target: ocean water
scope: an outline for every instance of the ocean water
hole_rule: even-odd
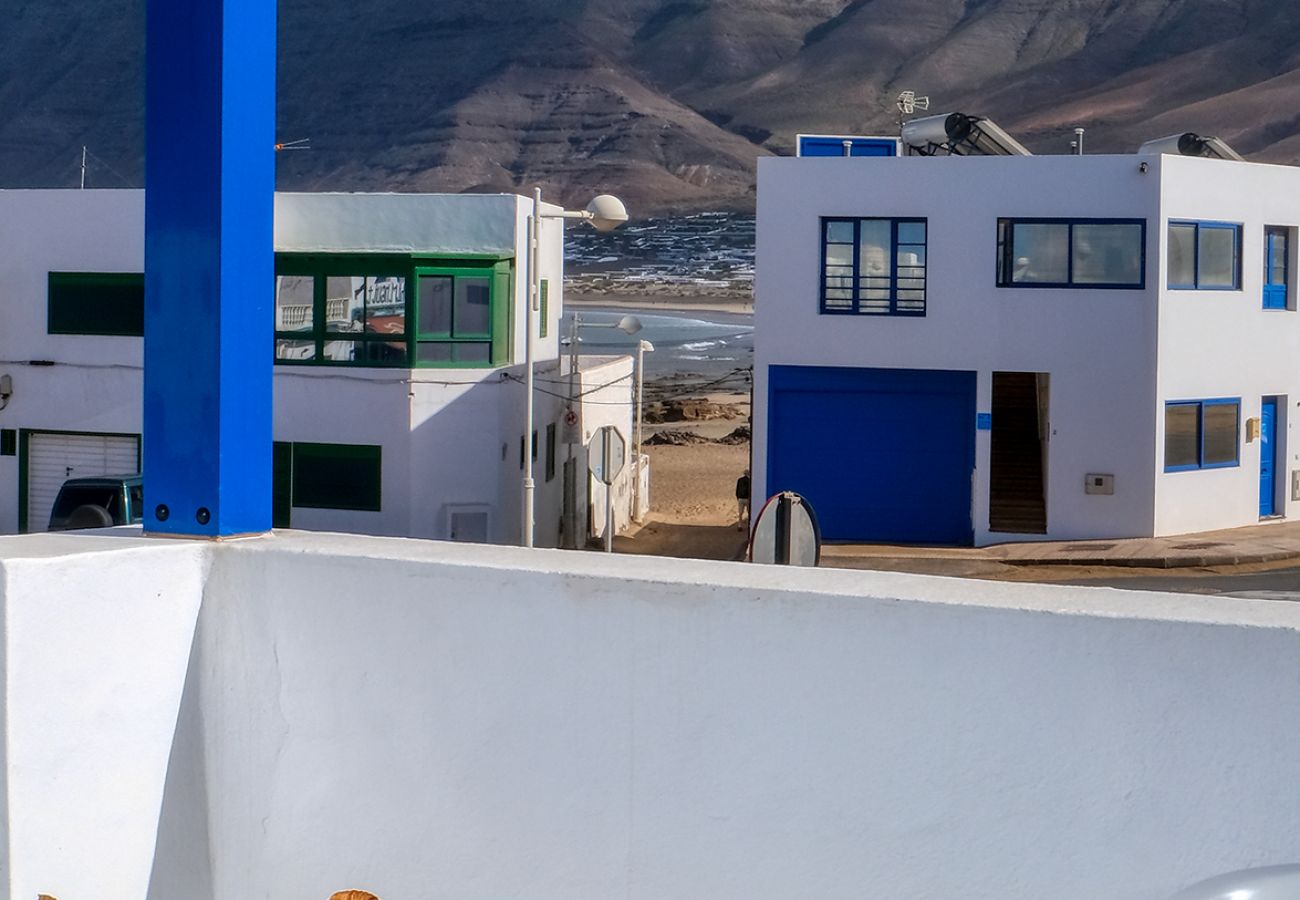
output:
[[[755,239],[754,216],[727,212],[707,212],[689,215],[649,218],[633,218],[623,227],[610,232],[600,233],[588,228],[573,227],[566,231],[566,268],[570,281],[579,284],[596,283],[606,280],[627,284],[649,283],[673,286],[748,289],[753,282]]]
[[[710,212],[691,215],[640,219],[635,217],[620,229],[605,233],[574,227],[566,232],[566,286],[596,292],[611,284],[624,288],[645,285],[665,286],[687,296],[693,288],[724,289],[724,293],[745,294],[752,288],[754,261],[754,216],[727,212]],[[679,312],[660,309],[581,309],[577,311],[584,322],[610,326],[629,313],[638,316],[644,329],[633,337],[609,327],[581,328],[578,352],[592,354],[635,353],[639,339],[653,343],[656,352],[645,354],[647,379],[672,381],[687,385],[713,385],[721,389],[748,390],[753,354],[752,315],[739,313]],[[568,339],[571,317],[566,315],[562,337]]]
[[[751,315],[738,313],[678,312],[656,310],[583,308],[577,311],[580,319],[578,354],[636,354],[639,340],[645,340],[654,345],[655,351],[645,353],[646,378],[651,380],[668,378],[685,383],[717,382],[717,389],[747,390],[753,355],[753,327]],[[633,315],[642,323],[642,331],[629,336],[615,327],[600,327],[617,324],[625,315]],[[566,353],[574,311],[565,313],[561,333]]]

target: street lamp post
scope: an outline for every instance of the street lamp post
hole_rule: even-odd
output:
[[[636,465],[634,470],[633,503],[634,518],[639,522],[643,520],[641,505],[641,489],[642,473],[641,468],[643,433],[644,355],[646,351],[653,352],[655,348],[652,343],[646,340],[640,340],[638,346],[636,400],[636,416],[634,432],[634,450]]]
[[[541,223],[543,218],[578,219],[585,221],[598,231],[610,231],[627,221],[627,212],[622,202],[614,196],[605,194],[595,197],[584,211],[562,210],[545,213],[542,208],[541,189],[537,187],[534,191],[528,238],[528,295],[525,307],[525,431],[525,469],[522,481],[522,546],[534,547],[535,505],[535,488],[532,439],[534,415],[534,347],[535,337],[534,314],[540,310],[540,241]]]

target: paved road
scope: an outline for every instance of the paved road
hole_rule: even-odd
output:
[[[1125,589],[1195,593],[1220,594],[1258,599],[1300,601],[1300,565],[1283,568],[1234,574],[1197,574],[1118,577],[1073,580],[1065,583],[1081,585],[1108,586]]]

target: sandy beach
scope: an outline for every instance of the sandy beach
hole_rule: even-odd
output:
[[[748,531],[737,524],[735,481],[750,464],[749,436],[737,437],[735,431],[750,427],[750,395],[747,386],[725,390],[694,389],[678,375],[647,379],[643,450],[650,458],[650,513],[644,523],[616,540],[617,551],[689,558],[732,559],[743,556]],[[594,291],[582,283],[566,285],[565,304],[573,308],[625,309],[629,311],[752,314],[752,295],[747,289],[686,287],[669,284],[646,284]]]

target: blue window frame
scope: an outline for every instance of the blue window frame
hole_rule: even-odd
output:
[[[1168,288],[1176,290],[1241,290],[1241,223],[1186,221],[1170,221],[1168,228]]]
[[[1268,225],[1265,229],[1265,245],[1263,303],[1264,309],[1288,309],[1288,286],[1290,279],[1290,228]]]
[[[924,316],[926,311],[927,220],[923,218],[822,218],[822,269],[821,312],[828,314],[859,314]]]
[[[997,286],[1021,288],[1141,289],[1145,287],[1146,221],[1139,219],[1000,218],[998,222],[997,251]]]
[[[1165,403],[1165,472],[1174,472],[1213,468],[1234,467],[1239,465],[1240,427],[1240,398],[1220,398],[1200,400],[1172,401]]]

